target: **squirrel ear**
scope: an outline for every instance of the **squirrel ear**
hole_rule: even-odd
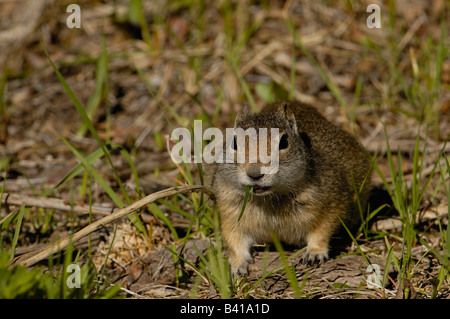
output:
[[[241,111],[238,112],[235,119],[235,123],[234,127],[236,128],[237,122],[243,121],[248,115],[249,114],[248,105],[249,104],[245,103]]]
[[[288,127],[292,129],[292,131],[296,134],[298,134],[298,130],[295,116],[291,109],[288,107],[287,103],[284,103],[282,107],[282,110],[283,116],[286,120],[286,123]]]

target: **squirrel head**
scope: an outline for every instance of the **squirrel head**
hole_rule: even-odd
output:
[[[227,149],[234,157],[233,163],[224,163],[220,169],[222,177],[238,192],[245,193],[247,187],[253,187],[253,193],[260,196],[285,193],[289,192],[296,188],[304,175],[306,164],[305,145],[299,135],[295,116],[287,103],[279,103],[274,105],[265,112],[254,114],[250,113],[246,105],[237,115],[234,126],[235,135]]]
[[[267,112],[256,114],[251,114],[246,103],[243,108],[236,116],[234,127],[241,127],[245,129],[250,127],[259,128],[267,127],[268,128],[277,127],[280,129],[289,130],[293,135],[298,134],[298,130],[296,122],[295,116],[291,109],[289,108],[288,103],[281,103],[281,104],[274,106],[275,110],[271,109],[271,112]]]

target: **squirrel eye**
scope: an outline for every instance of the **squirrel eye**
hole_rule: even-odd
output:
[[[280,140],[279,144],[279,148],[280,150],[285,149],[288,147],[288,138],[286,134],[283,134]]]
[[[237,151],[237,140],[235,135],[232,142],[232,149]]]

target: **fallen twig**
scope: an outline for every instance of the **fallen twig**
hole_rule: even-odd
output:
[[[107,216],[111,214],[115,209],[95,206],[83,206],[73,205],[67,204],[67,201],[55,198],[43,197],[35,197],[17,194],[12,194],[4,193],[1,200],[2,205],[10,204],[20,206],[23,204],[26,206],[38,207],[42,208],[55,209],[65,211],[73,212],[80,215],[94,214]]]
[[[136,202],[90,224],[74,234],[66,237],[57,242],[46,247],[37,252],[30,253],[20,256],[14,260],[14,264],[21,264],[25,266],[31,266],[57,252],[66,248],[70,242],[75,242],[93,232],[101,228],[105,225],[113,222],[141,208],[142,207],[162,198],[179,194],[184,194],[194,192],[202,192],[211,195],[212,193],[207,187],[196,185],[192,186],[183,186],[170,188],[151,194]]]
[[[438,220],[447,216],[448,216],[448,204],[443,204],[439,206],[427,208],[424,212],[416,215],[416,223],[422,223],[427,221]],[[390,231],[394,229],[400,229],[403,225],[402,221],[397,218],[390,218],[386,219],[377,220],[372,226],[372,230],[383,231]],[[443,223],[446,224],[449,222],[444,219]]]

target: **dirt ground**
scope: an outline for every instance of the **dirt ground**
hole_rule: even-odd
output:
[[[295,54],[293,99],[313,104],[330,120],[357,135],[370,154],[378,153],[377,162],[383,174],[389,175],[384,131],[373,111],[384,121],[391,148],[403,155],[402,168],[407,180],[412,181],[414,147],[418,130],[418,119],[408,113],[411,109],[400,86],[391,86],[389,66],[375,53],[362,44],[367,37],[384,49],[393,41],[400,47],[399,70],[411,77],[409,56],[423,52],[426,41],[438,40],[442,11],[448,22],[448,2],[435,0],[396,1],[398,37],[391,39],[384,28],[368,29],[365,25],[367,1],[340,1],[332,5],[325,1],[265,1],[247,7],[248,11],[233,15],[236,25],[258,25],[240,52],[237,73],[230,67],[224,9],[216,4],[204,5],[201,19],[205,26],[200,33],[193,25],[200,13],[193,7],[153,1],[144,2],[143,13],[150,28],[151,50],[141,34],[141,27],[119,17],[127,11],[127,1],[78,1],[82,11],[81,29],[71,29],[66,26],[68,1],[0,1],[0,75],[5,83],[0,119],[0,158],[9,160],[1,173],[5,193],[23,196],[38,196],[61,180],[79,162],[61,138],[65,138],[86,156],[99,148],[91,133],[79,137],[81,118],[51,66],[44,52],[44,47],[83,106],[88,104],[96,89],[96,63],[105,43],[109,56],[106,94],[91,119],[101,138],[131,150],[143,194],[148,194],[173,186],[179,178],[179,172],[166,149],[157,141],[171,134],[165,116],[173,123],[183,123],[187,126],[204,112],[221,128],[229,126],[235,114],[247,100],[241,80],[248,83],[258,109],[266,103],[256,88],[260,83],[289,88],[292,69],[291,54]],[[402,239],[398,219],[392,209],[386,209],[377,221],[371,224],[372,231],[386,234],[381,238],[359,239],[360,249],[352,244],[345,253],[318,266],[306,266],[299,262],[301,254],[292,258],[299,284],[303,284],[303,295],[308,298],[401,298],[403,290],[398,287],[398,274],[392,266],[386,271],[386,239],[394,248],[394,253],[401,257]],[[189,298],[195,286],[197,298],[219,298],[218,292],[205,280],[196,283],[197,274],[187,265],[183,265],[187,278],[180,284],[171,253],[163,247],[176,243],[168,228],[151,214],[143,212],[142,218],[153,230],[151,243],[140,237],[127,219],[119,221],[106,272],[120,283],[130,298]],[[450,132],[450,60],[447,54],[441,77],[442,86],[435,103],[436,122],[422,131],[421,145],[427,144],[423,164],[425,176],[433,175],[420,208],[420,220],[417,227],[421,237],[440,253],[444,249],[439,226],[446,228],[448,203],[441,185],[439,171],[431,171]],[[282,268],[259,282],[266,270],[281,265],[279,255],[274,249],[261,246],[254,250],[255,262],[250,266],[248,280],[236,297],[272,298],[294,298],[294,293]],[[34,216],[23,224],[17,255],[41,244],[48,243],[88,224],[86,213],[70,217],[66,211],[54,210],[50,227],[44,227],[42,211],[33,207]],[[412,255],[416,265],[410,286],[416,298],[431,297],[441,264],[420,242],[413,248]],[[287,12],[291,16],[303,42],[334,82],[355,116],[353,124],[327,86],[319,71],[298,48],[294,49],[292,37],[284,21]],[[83,174],[62,185],[50,196],[77,205],[88,205],[88,197],[80,196]],[[111,225],[94,234],[94,261],[101,266],[111,241],[113,229]],[[199,237],[188,240],[180,254],[194,266],[200,262],[197,251],[205,253],[211,238]],[[134,197],[135,180],[129,165],[118,152],[113,153],[112,160],[127,190]],[[389,284],[384,290],[368,285],[367,261],[360,254],[361,248],[371,263],[378,265],[383,274],[387,271]],[[93,204],[109,212],[115,205],[99,185],[93,184]],[[113,171],[98,161],[93,167],[117,190]],[[165,209],[166,215],[181,232],[187,229],[190,221]],[[382,203],[384,186],[380,177],[374,172],[373,183],[380,191],[378,198]],[[445,280],[436,297],[450,298],[450,284]],[[362,86],[357,107],[353,104],[358,83]],[[388,62],[392,57],[387,49],[379,54]],[[387,25],[388,6],[382,4],[382,13]],[[0,220],[8,214],[7,205],[2,205]],[[295,249],[287,249],[287,256],[297,253]],[[85,252],[85,241],[76,245]],[[443,152],[448,156],[450,148],[448,144]],[[162,113],[160,103],[170,112]],[[238,13],[240,5],[232,2]]]

